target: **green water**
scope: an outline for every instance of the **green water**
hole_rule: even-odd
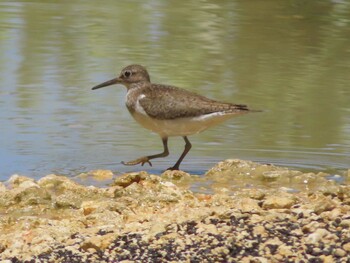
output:
[[[298,169],[342,173],[350,164],[350,1],[113,1],[0,1],[0,180],[4,180],[14,173],[37,177],[53,172],[71,175],[93,169],[102,168],[122,172],[142,169],[138,167],[124,167],[120,163],[143,155],[161,152],[162,144],[158,136],[140,127],[129,115],[124,104],[126,89],[120,85],[91,92],[92,86],[114,77],[126,65],[136,63],[147,66],[153,82],[179,86],[219,100],[247,104],[252,108],[264,110],[263,113],[246,115],[226,122],[203,133],[190,137],[193,147],[182,166],[184,170],[200,174],[218,161],[229,158],[238,158],[289,166]],[[171,154],[168,158],[155,160],[150,171],[159,172],[175,163],[184,146],[182,138],[171,138],[169,144]]]

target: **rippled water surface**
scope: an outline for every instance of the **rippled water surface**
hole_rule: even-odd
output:
[[[5,180],[14,173],[38,177],[54,172],[69,175],[99,168],[122,172],[142,169],[138,167],[125,167],[119,162],[162,151],[162,145],[159,136],[141,128],[131,117],[124,106],[126,90],[123,86],[114,86],[91,92],[92,86],[114,77],[125,66],[132,63],[144,64],[149,70],[152,82],[176,85],[219,100],[247,104],[251,107],[265,112],[238,117],[200,134],[190,137],[193,147],[183,164],[182,168],[192,173],[201,174],[219,160],[231,158],[246,159],[307,170],[340,173],[350,167],[350,1],[124,1],[71,1],[0,1],[0,180]],[[171,154],[168,158],[155,160],[150,170],[158,173],[176,161],[184,146],[183,139],[174,137],[169,142]]]

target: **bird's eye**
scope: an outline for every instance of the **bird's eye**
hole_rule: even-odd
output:
[[[124,72],[124,76],[127,78],[131,76],[132,74],[132,72],[128,70]]]

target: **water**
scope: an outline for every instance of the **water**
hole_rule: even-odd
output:
[[[247,104],[252,108],[265,110],[264,112],[242,116],[190,138],[193,148],[183,163],[182,168],[193,173],[200,174],[220,160],[238,158],[286,166],[309,171],[326,171],[340,174],[349,167],[350,147],[350,3],[346,1],[181,1],[107,1],[103,2],[71,0],[67,1],[0,1],[0,180],[6,180],[11,174],[18,173],[36,178],[52,173],[71,175],[99,168],[121,172],[139,170],[141,167],[125,167],[119,162],[131,160],[146,154],[162,152],[161,140],[134,122],[124,106],[125,87],[115,86],[91,92],[91,87],[113,77],[127,64],[137,63],[147,66],[153,82],[176,85],[219,100]],[[182,138],[170,138],[169,145],[171,156],[153,162],[154,167],[142,167],[157,173],[174,164],[184,147]]]

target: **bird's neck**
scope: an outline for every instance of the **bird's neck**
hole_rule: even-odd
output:
[[[137,82],[128,84],[125,85],[128,91],[136,89],[144,88],[150,86],[151,84],[150,82],[146,81],[141,81]]]
[[[126,96],[126,100],[125,102],[128,109],[131,114],[133,114],[135,111],[137,107],[137,102],[140,97],[141,96],[142,96],[145,89],[147,89],[148,85],[139,83],[133,83],[135,84],[131,84],[128,88]]]

